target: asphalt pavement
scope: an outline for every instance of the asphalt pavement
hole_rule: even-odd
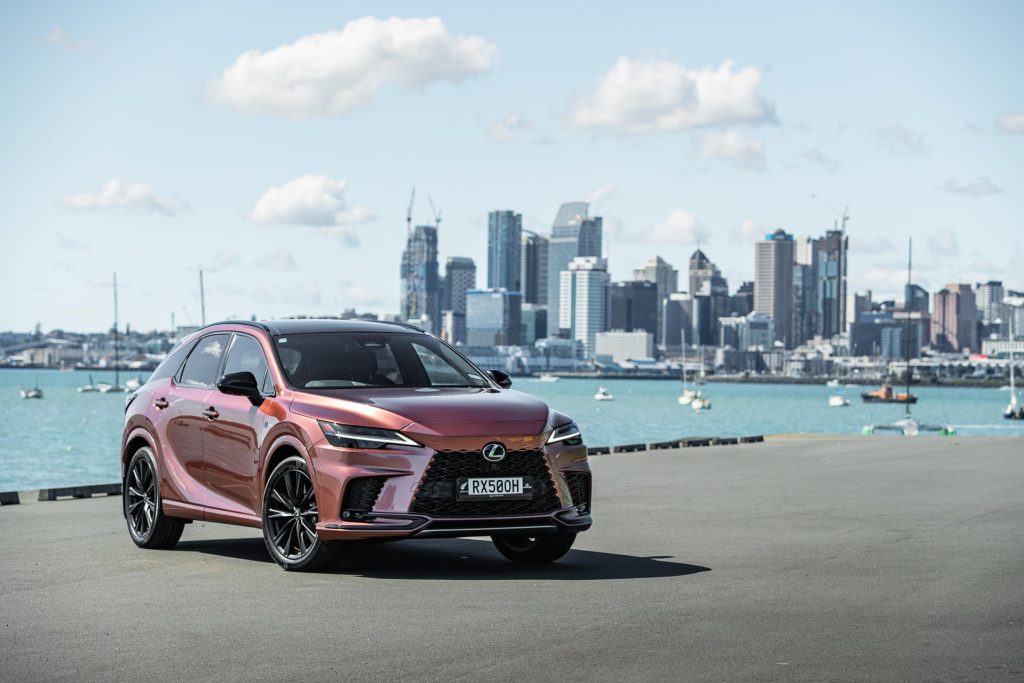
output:
[[[269,559],[258,531],[198,522],[187,527],[181,543],[172,551],[142,551],[130,543],[116,496],[0,507],[0,680],[562,680],[1019,680],[1024,678],[1024,440],[1007,438],[795,437],[761,443],[593,457],[595,523],[561,562],[543,567],[512,566],[484,539],[427,540],[352,546],[346,563],[330,574],[287,574]]]

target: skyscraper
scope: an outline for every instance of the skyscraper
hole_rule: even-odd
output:
[[[466,321],[468,346],[499,346],[516,345],[520,344],[521,318],[521,292],[509,292],[506,288],[489,288],[485,289],[472,289],[467,292],[467,310]]]
[[[488,288],[505,288],[510,291],[521,292],[522,218],[520,214],[505,210],[490,212],[488,218],[488,273],[487,280]]]
[[[451,343],[466,342],[465,326],[466,304],[466,295],[467,291],[476,287],[476,269],[474,261],[470,258],[456,256],[447,258],[445,269],[445,276],[443,286],[442,309],[443,327],[444,337]]]
[[[659,308],[657,293],[657,283],[648,281],[635,280],[612,283],[610,288],[609,305],[610,310],[609,329],[628,332],[639,331],[650,332],[653,338],[656,333]]]
[[[436,227],[420,225],[408,236],[406,247],[402,255],[400,271],[401,282],[402,318],[426,324],[429,332],[439,334],[441,322],[440,317],[442,292],[438,269],[437,252],[438,235]]]
[[[553,223],[551,236],[548,249],[548,280],[547,284],[548,326],[548,337],[558,336],[562,318],[560,314],[560,290],[561,274],[575,258],[583,256],[601,257],[603,224],[601,217],[589,218],[588,213],[589,204],[585,202],[570,202],[561,206]]]
[[[846,332],[847,257],[848,247],[848,238],[842,230],[828,230],[824,238],[815,239],[816,263],[816,310],[815,333],[826,340]],[[796,339],[801,342],[806,340]]]
[[[586,356],[592,357],[595,351],[596,334],[607,330],[608,296],[609,277],[606,259],[593,256],[574,258],[560,274],[560,286],[559,327],[569,331],[569,338],[583,342]]]
[[[659,256],[655,256],[647,261],[638,268],[634,269],[633,276],[635,280],[652,282],[656,283],[657,289],[656,295],[657,299],[656,303],[658,312],[657,319],[657,326],[655,338],[658,345],[662,344],[664,321],[664,302],[670,294],[678,290],[678,271]]]
[[[988,323],[1008,316],[1004,302],[1004,289],[1002,281],[993,281],[985,283],[976,283],[975,294],[979,317],[983,322]]]
[[[704,282],[714,277],[721,277],[720,271],[700,249],[694,252],[689,261],[689,293],[692,296],[700,291]]]
[[[774,323],[776,338],[788,348],[792,348],[794,344],[792,329],[794,301],[793,270],[795,255],[795,244],[793,236],[780,229],[766,236],[765,240],[757,242],[755,256],[754,310],[771,318]]]
[[[548,237],[529,231],[524,230],[522,240],[521,273],[521,284],[524,304],[533,304],[546,305],[548,300],[548,264],[549,242]]]
[[[933,344],[939,351],[958,353],[965,349],[978,350],[977,339],[977,310],[974,293],[968,284],[948,284],[945,288],[934,293],[931,338]]]

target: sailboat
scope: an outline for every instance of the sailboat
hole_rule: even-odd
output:
[[[905,302],[905,322],[903,338],[906,384],[906,391],[902,394],[896,394],[895,397],[906,397],[902,400],[889,400],[880,402],[898,402],[904,404],[904,417],[891,424],[873,425],[865,425],[862,433],[873,434],[877,431],[890,431],[899,432],[906,436],[916,436],[922,431],[938,432],[943,435],[955,435],[957,431],[953,427],[946,425],[930,425],[918,423],[912,416],[910,407],[912,403],[916,403],[916,398],[910,393],[910,386],[912,378],[912,371],[909,358],[910,354],[910,317],[909,302]],[[908,243],[908,265],[907,292],[910,288],[912,268],[912,239]],[[886,384],[881,391],[892,395],[892,385]],[[862,394],[866,402],[869,402],[866,394]]]
[[[93,377],[90,373],[89,378],[89,384],[78,387],[77,390],[80,393],[86,393],[99,392],[99,387],[93,382]]]
[[[114,364],[115,377],[114,384],[104,383],[100,383],[97,387],[101,393],[120,393],[124,392],[124,388],[120,386],[119,377],[119,323],[117,287],[117,280],[116,273],[113,274],[113,282],[114,311],[115,315],[113,332],[114,336]]]
[[[23,399],[41,399],[44,397],[43,392],[38,383],[38,375],[36,375],[35,386],[31,388],[23,388],[19,391]]]
[[[1004,412],[1003,417],[1010,420],[1024,420],[1024,406],[1019,405],[1019,399],[1015,383],[1014,360],[1014,355],[1013,346],[1015,337],[1012,331],[1012,319],[1011,317],[1010,354],[1009,372],[1010,374],[1010,402]]]
[[[687,381],[687,377],[685,363],[685,357],[682,367],[682,379],[683,389],[682,393],[678,398],[678,403],[681,405],[690,405],[694,399],[699,396],[699,392],[689,388]]]

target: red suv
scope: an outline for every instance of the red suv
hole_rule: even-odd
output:
[[[551,562],[569,551],[577,533],[590,527],[591,472],[578,426],[536,398],[511,390],[509,376],[499,371],[483,372],[452,347],[417,328],[395,323],[324,320],[290,320],[269,322],[224,322],[205,327],[182,341],[140,389],[128,397],[122,447],[124,513],[132,540],[142,548],[169,548],[177,543],[188,520],[203,520],[262,528],[268,552],[286,570],[326,569],[340,559],[344,540],[490,536],[500,552],[514,562]]]

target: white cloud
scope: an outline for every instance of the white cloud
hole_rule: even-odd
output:
[[[343,282],[340,294],[342,307],[362,308],[380,306],[383,302],[378,290],[345,282]]]
[[[592,207],[597,207],[620,195],[617,189],[612,183],[606,183],[599,186],[589,193],[586,200]]]
[[[939,188],[951,193],[965,195],[973,198],[977,198],[1001,193],[1004,189],[994,184],[987,176],[983,176],[973,181],[962,183],[956,178],[951,178],[943,185]]]
[[[695,214],[683,209],[676,209],[670,213],[665,222],[656,224],[649,229],[642,237],[642,241],[655,244],[681,244],[685,245],[701,243],[705,243],[709,240],[710,234],[706,227],[699,223]]]
[[[732,230],[730,234],[732,241],[742,243],[754,242],[763,239],[765,232],[762,226],[757,223],[753,218],[746,218],[737,226]]]
[[[830,157],[825,154],[818,148],[812,148],[805,151],[801,154],[801,158],[821,166],[825,170],[829,172],[835,172],[843,168],[843,164],[835,158]]]
[[[522,114],[516,113],[512,113],[488,127],[487,132],[488,138],[494,142],[509,142],[517,140],[524,131],[533,127],[533,124],[525,118]]]
[[[124,183],[119,177],[109,181],[96,193],[84,193],[66,196],[61,199],[61,203],[66,207],[78,210],[90,210],[112,208],[143,209],[154,211],[166,215],[175,215],[185,208],[183,203],[172,197],[160,196],[146,183]]]
[[[926,154],[931,150],[925,142],[922,134],[897,124],[892,126],[876,129],[874,135],[877,146],[886,153],[897,156],[914,156]]]
[[[857,278],[858,284],[857,290],[870,289],[874,299],[879,300],[887,298],[903,299],[907,277],[906,267],[897,265],[890,266],[881,264],[874,264],[861,272]],[[914,280],[915,284],[927,287],[929,282],[929,278],[923,278],[919,273],[915,273]]]
[[[63,28],[56,26],[44,37],[43,41],[50,45],[70,50],[80,49],[90,47],[90,43],[73,39]]]
[[[489,70],[496,59],[496,47],[479,36],[452,36],[440,18],[410,19],[394,17],[383,20],[366,17],[347,22],[342,30],[306,35],[291,43],[264,52],[253,50],[244,53],[208,86],[212,101],[246,112],[297,117],[345,116],[372,101],[383,86],[393,83],[407,89],[419,89],[437,81],[457,82]]]
[[[750,66],[735,71],[733,62],[728,60],[720,66],[689,69],[675,62],[631,59],[621,56],[613,67],[598,80],[592,92],[574,99],[570,104],[565,122],[572,127],[597,129],[623,135],[666,132],[716,125],[769,123],[775,121],[774,107],[759,91],[763,73],[758,69]]]
[[[222,250],[211,256],[203,260],[200,264],[199,268],[206,272],[215,273],[236,265],[241,261],[238,254],[234,252]]]
[[[731,161],[744,168],[757,169],[763,168],[765,158],[763,141],[744,137],[739,131],[732,130],[724,132],[712,132],[706,133],[694,139],[691,155],[696,159],[707,160],[718,160]]]
[[[1005,132],[1012,133],[1024,133],[1024,111],[1020,112],[1007,112],[999,115],[996,119],[995,126]]]
[[[272,223],[295,224],[330,228],[329,233],[350,240],[355,236],[347,227],[371,221],[376,215],[364,205],[347,208],[344,195],[347,185],[346,180],[334,180],[324,175],[305,175],[266,190],[249,213],[249,219],[258,223]]]
[[[262,270],[279,271],[292,271],[297,269],[297,264],[291,253],[287,251],[282,250],[269,253],[257,259],[254,263],[255,267]]]
[[[929,236],[928,241],[929,250],[934,255],[944,257],[956,257],[959,253],[959,246],[956,234],[950,228],[942,228]]]

